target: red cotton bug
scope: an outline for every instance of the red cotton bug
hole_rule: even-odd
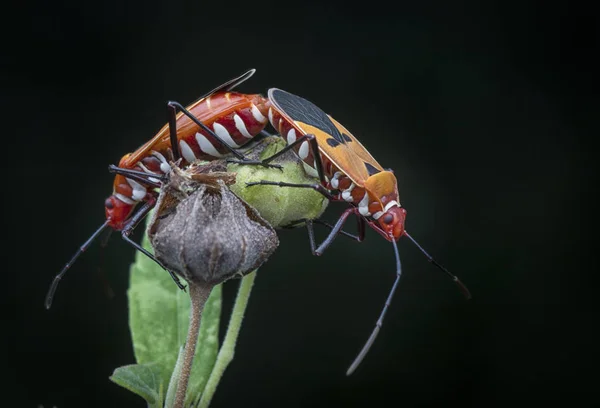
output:
[[[276,88],[268,90],[268,97],[271,104],[268,115],[271,124],[288,143],[287,147],[264,162],[268,162],[292,148],[301,160],[308,174],[319,178],[321,184],[297,184],[263,181],[248,183],[248,185],[275,185],[285,187],[311,188],[321,193],[331,201],[346,201],[351,207],[344,211],[324,241],[316,247],[312,220],[300,220],[306,223],[312,252],[316,255],[321,255],[339,233],[350,235],[341,230],[349,215],[355,215],[358,220],[358,236],[352,236],[359,242],[363,240],[366,224],[393,244],[396,261],[396,278],[372,334],[348,370],[348,376],[358,367],[372,345],[382,325],[383,320],[401,276],[401,264],[396,242],[400,237],[405,236],[417,246],[427,259],[453,279],[469,300],[470,293],[460,280],[432,258],[408,233],[405,229],[406,210],[401,207],[396,179],[392,171],[385,170],[347,129],[334,119],[308,100]]]
[[[104,230],[109,229],[120,231],[123,239],[161,265],[157,259],[129,237],[138,223],[144,218],[155,205],[158,195],[154,188],[160,188],[170,170],[169,161],[177,162],[181,158],[180,166],[184,167],[196,160],[208,160],[234,155],[238,163],[280,167],[247,159],[235,149],[245,145],[257,135],[263,133],[267,122],[269,101],[261,95],[229,92],[234,88],[251,77],[256,71],[252,69],[239,76],[221,85],[203,96],[186,108],[177,102],[168,102],[168,123],[149,141],[133,152],[122,157],[118,166],[109,165],[109,171],[116,174],[113,185],[113,193],[105,202],[106,220],[79,249],[54,279],[47,295],[45,303],[46,308],[50,308],[58,283],[75,261]],[[184,288],[177,277],[169,271],[178,286]]]

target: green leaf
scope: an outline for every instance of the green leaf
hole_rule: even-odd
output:
[[[160,371],[157,365],[151,363],[149,364],[136,364],[120,367],[116,369],[110,379],[117,384],[144,398],[148,404],[150,408],[161,408],[162,404],[162,400],[160,382]]]
[[[130,270],[130,287],[128,291],[129,305],[129,322],[135,357],[138,364],[154,363],[162,389],[166,390],[178,357],[180,348],[185,343],[189,321],[190,302],[189,295],[178,288],[168,273],[142,253],[138,252],[135,261]],[[218,350],[218,332],[221,309],[221,286],[217,285],[212,291],[206,303],[201,322],[199,339],[189,384],[188,395],[201,393],[214,364]],[[150,252],[153,251],[145,234],[141,245]]]

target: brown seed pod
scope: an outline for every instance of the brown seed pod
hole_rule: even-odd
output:
[[[279,241],[273,228],[251,207],[231,192],[227,186],[235,183],[235,173],[227,173],[224,161],[215,161],[204,165],[200,164],[192,165],[183,171],[173,164],[169,182],[162,188],[155,211],[149,224],[147,232],[157,258],[169,269],[189,282],[213,285],[220,283],[237,275],[242,276],[254,270],[263,264],[278,246]]]

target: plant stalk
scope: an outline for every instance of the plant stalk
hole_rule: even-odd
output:
[[[190,319],[184,351],[184,358],[179,379],[173,408],[183,408],[196,349],[203,310],[207,300],[213,288],[213,285],[200,285],[190,282],[188,286],[191,303],[190,314]]]
[[[207,382],[199,403],[198,408],[207,408],[210,403],[222,376],[227,367],[233,359],[235,351],[235,347],[249,298],[256,275],[256,270],[242,278],[231,315],[227,331],[222,345],[217,356],[215,364]]]

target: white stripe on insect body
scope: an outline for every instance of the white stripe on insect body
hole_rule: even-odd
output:
[[[168,174],[171,168],[166,159],[161,153],[153,150],[152,152],[151,150],[151,154],[160,160],[161,164],[160,163],[160,168],[163,173]]]
[[[256,120],[260,123],[266,123],[267,120],[257,107],[253,104],[252,105],[251,111],[254,118]],[[269,111],[270,112],[271,112],[270,108]]]
[[[142,162],[138,162],[136,165],[140,168],[146,173],[151,174],[156,174],[147,168]],[[152,177],[149,177],[148,180],[149,180],[156,183],[160,183],[160,180],[156,178]]]
[[[191,163],[197,160],[196,156],[191,148],[185,140],[181,140],[179,141],[180,149],[181,153],[184,159],[189,163]]]
[[[240,116],[236,114],[234,114],[233,118],[237,129],[244,137],[249,139],[253,137],[252,136],[248,131],[244,122]],[[231,146],[234,147],[239,147],[237,146]]]
[[[386,212],[392,207],[395,206],[400,207],[400,205],[397,201],[393,200],[386,205],[383,211],[379,211],[373,214],[372,217],[373,219],[377,220]]]
[[[213,125],[213,129],[216,135],[228,145],[234,148],[238,148],[239,146],[233,139],[226,128],[222,125],[214,121]],[[236,125],[237,127],[237,123],[236,121]]]
[[[127,204],[132,205],[136,204],[136,201],[133,200],[127,197],[120,193],[116,193],[115,195],[117,199]]]
[[[298,149],[298,154],[301,159],[304,160],[308,157],[309,153],[309,148],[308,141],[303,141],[300,146],[299,151]]]
[[[275,127],[274,123],[273,122],[273,112],[272,108],[269,108],[268,113],[269,122],[270,122],[273,127]]]
[[[151,171],[140,161],[141,162],[136,163],[136,165],[146,173],[151,174],[155,174],[155,173]]]
[[[207,137],[202,134],[198,132],[195,135],[196,140],[200,148],[205,154],[218,158],[223,157],[223,155],[217,151],[217,150],[214,146],[207,138]]]
[[[384,213],[383,211],[379,211],[375,213],[374,213],[372,217],[373,218],[376,220],[378,220]]]
[[[295,129],[293,128],[291,128],[288,132],[286,136],[286,140],[288,145],[293,143],[295,142],[297,138]]]
[[[146,195],[147,191],[145,187],[136,181],[129,178],[126,178],[127,183],[131,186],[132,190],[132,196],[131,198],[136,201],[142,201]]]
[[[349,187],[345,190],[342,193],[342,197],[345,201],[349,202],[353,201],[352,192],[353,188],[354,190],[355,184],[353,183],[351,183]]]
[[[385,212],[386,212],[393,206],[395,206],[400,207],[399,203],[394,200],[392,200],[385,206],[384,211]]]
[[[343,173],[338,171],[337,173],[336,171],[330,182],[331,187],[334,189],[338,189],[339,185],[339,179],[343,174]]]
[[[364,216],[369,216],[371,215],[369,211],[369,196],[367,191],[365,191],[365,193],[362,199],[358,204],[358,209],[360,214]]]

